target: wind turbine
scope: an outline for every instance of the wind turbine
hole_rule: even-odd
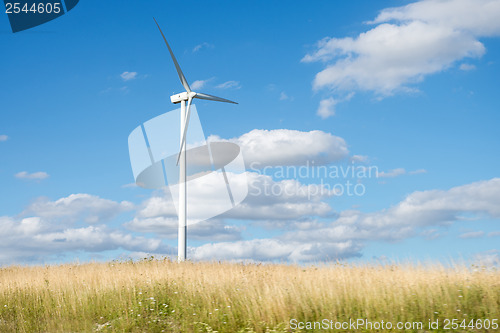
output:
[[[179,153],[177,159],[177,165],[179,165],[179,190],[178,233],[178,261],[185,261],[186,257],[187,244],[186,240],[187,234],[187,193],[186,170],[187,165],[186,158],[186,136],[189,123],[190,113],[190,108],[193,98],[237,104],[238,103],[222,98],[202,93],[197,93],[192,91],[180,67],[168,42],[155,18],[153,18],[164,40],[173,61],[181,83],[186,91],[178,94],[172,95],[170,98],[172,103],[176,104],[180,103],[181,107],[180,134],[181,132]],[[186,108],[186,100],[187,102],[187,111]]]

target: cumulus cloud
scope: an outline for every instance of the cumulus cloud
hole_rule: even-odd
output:
[[[15,173],[15,177],[19,179],[34,180],[43,180],[49,178],[49,175],[45,172],[39,172],[29,173],[25,171],[23,171],[16,174]]]
[[[448,190],[438,190],[418,191],[411,194],[395,206],[382,211],[371,213],[365,213],[354,210],[344,211],[339,214],[336,224],[343,226],[355,226],[355,232],[367,236],[374,231],[373,236],[377,234],[388,239],[401,239],[413,233],[415,228],[431,226],[446,225],[460,219],[463,214],[475,214],[481,216],[485,214],[492,218],[500,218],[500,206],[496,203],[500,193],[500,178],[494,178],[490,180],[477,182],[452,188]]]
[[[446,226],[460,219],[462,214],[485,216],[492,218],[500,218],[500,208],[497,203],[500,193],[500,177],[455,187],[447,190],[416,191],[391,208],[369,213],[353,210],[341,211],[335,220],[327,224],[312,223],[304,228],[292,229],[274,238],[258,239],[208,244],[190,250],[195,259],[205,259],[222,258],[231,260],[248,259],[267,261],[279,260],[302,261],[312,261],[360,256],[366,242],[377,240],[382,241],[395,241],[414,236],[419,233],[427,239],[432,239],[439,236],[437,227]],[[466,238],[483,236],[484,232],[480,231],[469,235],[463,234]]]
[[[270,130],[259,130],[255,129],[236,138],[225,140],[215,136],[208,137],[212,141],[228,141],[236,143],[241,147],[246,163],[258,167],[273,166],[304,165],[308,162],[314,161],[317,164],[327,164],[339,161],[347,157],[349,152],[345,140],[339,137],[318,130],[307,132],[286,129]]]
[[[72,252],[87,252],[92,253],[104,251],[121,249],[129,251],[166,252],[173,252],[171,248],[162,245],[161,240],[139,236],[135,236],[119,229],[106,226],[103,223],[132,208],[131,204],[127,202],[116,202],[85,194],[76,194],[53,201],[42,199],[36,201],[16,217],[0,216],[0,263],[4,264],[24,262],[46,262]],[[80,222],[78,226],[74,224]]]
[[[500,2],[497,0],[423,0],[405,6],[385,9],[378,16],[372,23],[379,23],[393,20],[401,22],[419,20],[431,24],[449,26],[459,31],[468,32],[477,36],[498,36],[500,33],[500,23],[498,19],[500,12]]]
[[[196,240],[207,240],[219,242],[240,240],[241,238],[242,227],[231,225],[227,225],[223,219],[212,219],[207,221],[203,221],[189,226],[189,238]],[[146,233],[153,233],[163,238],[177,239],[178,235],[178,220],[177,216],[170,215],[168,216],[159,216],[147,218],[143,218],[136,216],[132,221],[128,222],[124,225],[127,229],[137,232]]]
[[[213,242],[189,249],[189,256],[196,260],[222,259],[233,260],[310,262],[360,256],[366,243],[372,241],[396,241],[417,235],[433,240],[440,235],[439,231],[465,216],[470,217],[478,216],[496,219],[500,218],[500,207],[497,202],[500,195],[500,177],[455,187],[448,190],[416,191],[397,204],[387,209],[368,213],[350,209],[336,214],[324,201],[336,193],[318,189],[319,185],[301,184],[295,180],[277,181],[268,176],[250,173],[243,176],[250,178],[250,195],[241,205],[219,217],[190,227],[190,238]],[[75,194],[53,201],[41,199],[32,204],[16,217],[0,217],[0,263],[43,261],[76,251],[93,253],[120,249],[140,253],[174,253],[176,249],[163,245],[159,239],[137,236],[119,228],[112,228],[102,224],[135,207],[126,201],[118,202],[86,194]],[[173,204],[163,194],[158,194],[138,205],[134,218],[124,226],[133,232],[154,233],[166,238],[175,238],[177,231],[177,220]],[[236,220],[253,220],[268,228],[280,229],[285,231],[272,238],[245,239],[242,235],[244,229]],[[210,205],[217,204],[216,200],[205,204],[200,196],[199,200],[190,203],[196,209],[209,209]],[[463,234],[462,238],[480,237],[486,234],[482,230]],[[265,188],[275,187],[275,195],[266,195]],[[322,218],[323,222],[315,221],[314,217]],[[236,221],[229,225],[226,220]],[[494,231],[489,236],[498,236]]]
[[[212,260],[216,259],[231,260],[274,261],[306,262],[324,260],[331,260],[348,257],[359,256],[360,247],[351,241],[328,243],[304,243],[293,241],[285,241],[277,239],[255,239],[235,242],[226,242],[206,244],[196,248],[189,248],[189,256],[196,260]]]
[[[8,140],[8,136],[6,135],[0,135],[0,142],[7,141]]]
[[[317,111],[317,115],[324,119],[325,119],[334,115],[335,115],[335,106],[338,102],[337,100],[331,97],[330,98],[324,99],[320,101],[320,103],[319,107]]]
[[[231,210],[218,216],[222,219],[257,220],[294,220],[309,219],[315,216],[325,217],[332,215],[332,209],[324,200],[335,195],[334,191],[322,185],[310,184],[302,184],[298,181],[289,179],[278,181],[273,180],[270,176],[249,172],[232,177],[231,187],[234,193],[241,187],[249,186],[249,193],[244,201]],[[125,225],[131,230],[145,232],[162,231],[161,234],[177,232],[177,214],[169,193],[166,189],[163,194],[156,195],[144,201],[138,210],[134,219]],[[206,180],[201,187],[193,188],[188,188],[188,216],[190,220],[196,221],[199,217],[216,215],[209,213],[221,211],[218,207],[226,205],[227,195],[217,195],[213,190],[217,179],[206,176]],[[233,238],[240,238],[240,228],[226,225],[216,219],[213,224],[204,224],[204,222],[189,224],[196,234],[196,230],[201,230],[199,238],[211,239],[218,236]]]
[[[313,83],[314,89],[328,88],[337,91],[371,91],[381,96],[391,95],[398,91],[415,89],[410,85],[423,80],[425,76],[445,70],[461,59],[481,57],[485,52],[485,48],[478,38],[499,35],[500,0],[425,0],[400,7],[385,9],[369,24],[378,24],[375,27],[354,37],[334,38],[326,38],[319,41],[314,52],[306,55],[301,61],[306,62],[325,62],[326,68],[317,74]]]
[[[27,218],[20,220],[8,217],[0,217],[0,228],[3,232],[0,236],[0,263],[5,264],[24,262],[45,262],[73,251],[97,252],[120,249],[134,251],[139,249],[147,251],[165,250],[161,245],[161,241],[157,239],[133,236],[118,230],[111,229],[102,225],[77,228],[65,228],[61,226],[51,224],[36,217]]]
[[[87,194],[71,194],[70,196],[59,199],[55,201],[51,201],[45,198],[38,199],[26,208],[22,215],[26,216],[31,215],[37,216],[49,220],[64,220],[67,222],[81,219],[88,223],[96,223],[110,220],[120,213],[134,209],[134,204],[126,201],[118,202]]]
[[[246,199],[232,210],[225,213],[221,216],[230,218],[256,220],[296,220],[318,216],[325,217],[332,213],[332,209],[324,200],[335,195],[336,192],[324,185],[312,184],[302,184],[298,181],[294,179],[286,179],[278,181],[274,180],[270,176],[249,172],[247,174],[249,186],[249,193]]]
[[[137,72],[131,72],[125,71],[119,76],[124,80],[122,81],[127,81],[135,79],[137,76]]]
[[[160,245],[161,241],[157,239],[147,239],[143,237],[137,237],[115,230],[109,230],[106,226],[90,226],[82,228],[67,229],[55,232],[38,234],[33,237],[33,240],[41,245],[45,251],[52,249],[56,250],[61,248],[61,243],[65,243],[66,246],[62,245],[65,251],[83,250],[93,252],[98,252],[112,249],[121,248],[128,250],[135,251],[139,250],[152,251],[156,250]]]

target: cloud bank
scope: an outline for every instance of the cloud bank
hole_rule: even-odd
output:
[[[384,9],[374,20],[367,23],[376,26],[354,37],[345,37],[341,38],[327,37],[317,42],[315,50],[303,57],[302,62],[322,62],[326,67],[316,75],[313,84],[314,90],[326,89],[339,95],[354,91],[370,91],[381,97],[389,96],[398,92],[416,90],[415,83],[423,81],[426,76],[444,71],[461,61],[480,58],[487,51],[480,38],[500,36],[500,0],[424,0],[404,6]],[[327,98],[321,101],[317,114],[325,118],[334,114],[334,100]],[[473,64],[462,64],[459,69],[468,70],[475,68]]]
[[[500,177],[455,187],[448,190],[415,191],[396,205],[388,209],[370,213],[353,210],[341,211],[335,220],[327,224],[306,224],[295,230],[289,225],[285,225],[285,233],[274,238],[245,240],[207,244],[196,248],[190,248],[193,258],[206,260],[223,258],[229,260],[294,261],[308,262],[360,256],[366,243],[370,241],[399,241],[417,235],[419,230],[436,232],[435,226],[447,226],[461,219],[463,214],[492,218],[496,219],[500,218],[500,207],[497,202],[500,195]],[[461,238],[482,237],[484,232],[462,233]]]

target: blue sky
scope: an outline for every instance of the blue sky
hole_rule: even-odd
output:
[[[152,18],[157,18],[190,84],[201,91],[240,102],[238,106],[198,101],[197,108],[206,135],[240,144],[246,163],[259,162],[261,167],[246,174],[250,184],[300,188],[320,183],[318,178],[283,179],[275,173],[281,167],[296,167],[315,161],[328,168],[377,167],[380,175],[366,179],[350,179],[363,185],[364,195],[336,195],[332,192],[304,196],[298,191],[285,195],[249,196],[237,209],[193,226],[188,233],[189,257],[199,259],[314,262],[341,258],[352,261],[388,260],[499,260],[500,219],[500,148],[498,87],[500,48],[500,1],[451,0],[443,1],[296,1],[285,4],[278,1],[231,2],[227,1],[177,1],[81,2],[70,13],[46,24],[13,35],[6,14],[0,19],[1,59],[0,166],[0,264],[39,263],[113,259],[117,257],[176,254],[176,229],[170,199],[163,191],[134,188],[126,138],[136,126],[174,108],[168,96],[182,91],[170,57]],[[325,179],[325,184],[345,184],[348,178]]]

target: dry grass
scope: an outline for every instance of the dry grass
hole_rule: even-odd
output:
[[[427,325],[429,320],[460,319],[500,319],[500,272],[493,270],[471,269],[461,266],[456,267],[399,265],[385,266],[350,266],[335,264],[316,267],[304,267],[289,265],[249,265],[225,263],[176,263],[160,260],[146,260],[138,262],[120,262],[38,267],[8,267],[0,269],[0,332],[87,332],[91,331],[158,332],[257,332],[290,332],[289,320],[295,318],[300,321],[318,321],[325,318],[335,321],[344,321],[367,318],[371,321],[412,322],[419,321]]]

